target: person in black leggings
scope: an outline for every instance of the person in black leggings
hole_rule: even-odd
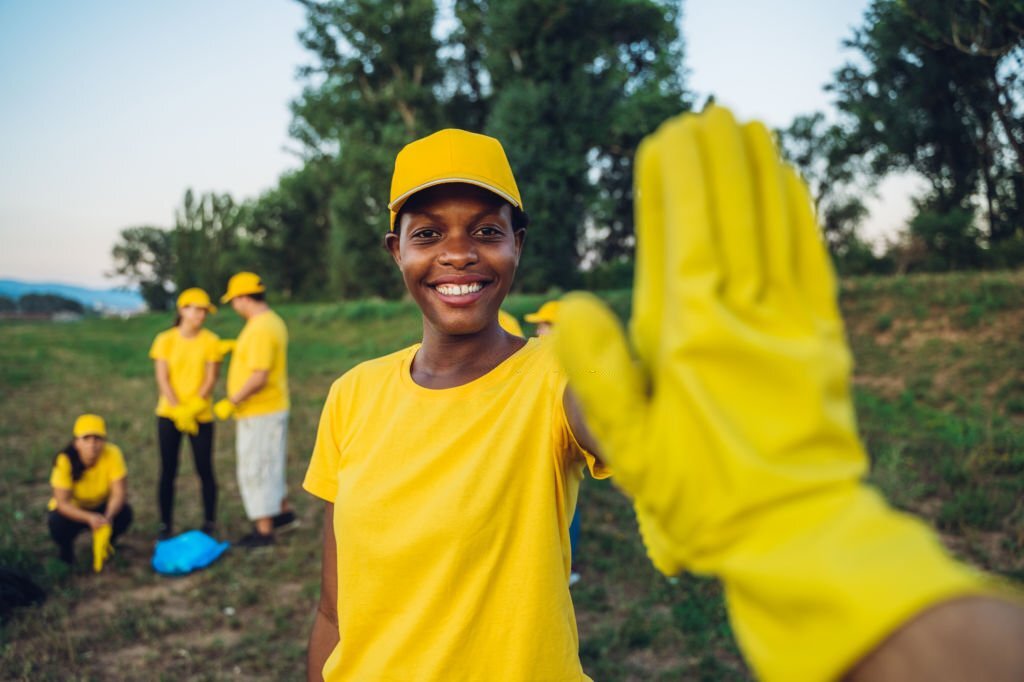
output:
[[[196,472],[200,480],[204,515],[203,531],[212,535],[215,531],[217,492],[213,463],[214,426],[209,399],[216,381],[226,342],[221,342],[218,336],[202,327],[207,315],[216,312],[206,292],[195,287],[182,292],[177,301],[177,316],[173,327],[157,335],[148,354],[154,360],[159,399],[156,409],[158,439],[161,463],[158,491],[161,524],[158,540],[168,539],[173,533],[173,519],[175,487],[182,436],[188,434],[193,452]]]

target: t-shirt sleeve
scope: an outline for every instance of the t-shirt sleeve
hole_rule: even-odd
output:
[[[332,385],[322,411],[312,455],[302,487],[315,496],[334,503],[337,490],[340,452],[339,445],[340,426],[338,422],[340,418],[340,389],[341,379]]]
[[[165,360],[169,359],[171,342],[170,335],[164,332],[157,335],[154,340],[149,351],[149,358],[156,360],[161,359]]]
[[[271,328],[265,324],[257,327],[248,343],[249,349],[248,360],[251,369],[268,371],[273,367],[275,356],[275,348],[279,342]]]
[[[57,455],[51,474],[50,479],[51,486],[57,489],[70,490],[74,487],[71,473],[71,464],[68,456],[64,454]]]
[[[210,362],[217,363],[223,360],[223,354],[220,349],[220,338],[212,332],[208,332],[205,343],[204,354],[204,358],[206,362]]]
[[[109,448],[108,457],[110,458],[108,468],[108,479],[112,482],[125,478],[127,474],[126,464],[121,450],[117,445],[109,444],[106,446]]]
[[[568,461],[583,459],[591,476],[596,479],[602,479],[609,478],[612,474],[610,467],[581,445],[573,432],[564,407],[564,392],[568,384],[563,382],[561,390],[557,392],[558,398],[558,412],[560,419],[560,426],[564,433],[564,438],[566,445],[566,457]]]

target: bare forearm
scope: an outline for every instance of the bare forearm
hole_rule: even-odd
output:
[[[933,682],[951,682],[970,679],[996,682],[1024,680],[1024,610],[1020,605],[986,597],[971,597],[946,602],[924,612],[898,630],[858,663],[845,678],[851,682],[900,682],[922,680]]]
[[[179,401],[170,383],[169,374],[165,361],[157,361],[155,369],[155,376],[160,395],[166,399],[172,407],[178,405]]]
[[[216,383],[219,372],[219,363],[208,363],[203,382],[199,390],[199,396],[204,399],[209,399],[213,392],[214,387]]]
[[[56,511],[63,516],[71,520],[86,524],[89,524],[93,512],[88,511],[76,506],[73,503],[65,501],[58,501]]]
[[[339,642],[339,634],[336,621],[331,620],[331,614],[325,612],[322,608],[318,609],[310,636],[307,655],[307,682],[318,682],[323,679],[322,672],[323,667],[331,653]]]
[[[109,521],[112,521],[116,515],[120,512],[124,505],[125,499],[125,492],[122,490],[115,490],[110,494],[104,515]]]
[[[236,405],[239,404],[259,391],[266,385],[268,378],[268,372],[264,370],[259,370],[252,373],[240,389],[234,394],[229,396],[229,400]]]

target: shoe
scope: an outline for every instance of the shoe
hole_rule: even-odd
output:
[[[298,519],[293,511],[289,510],[280,513],[272,517],[273,528],[277,531],[284,532],[297,528],[300,524]]]
[[[275,544],[275,537],[271,534],[262,534],[254,530],[240,539],[236,544],[237,546],[252,549],[270,546]]]
[[[211,521],[207,521],[202,524],[200,529],[203,533],[211,537],[216,537],[217,526],[215,522]]]

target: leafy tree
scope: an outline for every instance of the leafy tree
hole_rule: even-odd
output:
[[[17,304],[15,300],[5,295],[0,295],[0,313],[12,313],[17,311]]]
[[[631,254],[632,230],[631,163],[638,140],[665,117],[686,107],[681,78],[681,41],[677,31],[678,3],[653,0],[596,0],[584,3],[566,3],[561,0],[521,0],[491,3],[486,0],[460,0],[455,3],[456,15],[465,28],[458,34],[466,60],[464,71],[476,79],[463,89],[472,102],[486,95],[488,101],[477,106],[487,114],[486,131],[504,141],[532,220],[518,286],[531,291],[576,284],[578,267],[585,254],[597,261]]]
[[[397,295],[402,285],[389,258],[380,245],[381,237],[388,228],[388,196],[395,153],[406,143],[434,129],[439,122],[436,92],[443,80],[438,53],[440,45],[433,35],[436,12],[432,0],[401,0],[393,3],[378,0],[300,1],[307,11],[307,25],[300,35],[301,43],[314,54],[315,63],[301,69],[300,76],[306,83],[302,94],[293,104],[292,134],[303,146],[307,161],[325,164],[331,169],[331,190],[326,208],[328,231],[325,247],[329,293],[334,296]]]
[[[915,170],[930,182],[930,191],[919,203],[920,212],[948,216],[943,230],[925,229],[933,218],[910,224],[929,249],[947,249],[933,239],[942,233],[944,243],[964,244],[975,238],[988,250],[990,263],[1007,264],[1024,238],[1024,179],[1021,150],[1024,99],[1019,76],[1024,38],[1018,29],[997,29],[995,18],[1009,16],[1020,19],[1020,3],[998,1],[985,4],[989,9],[967,7],[976,4],[949,0],[938,2],[875,0],[866,14],[864,24],[846,44],[860,52],[860,59],[837,71],[833,85],[839,108],[849,117],[851,136],[863,150],[873,172],[880,176],[892,170]],[[969,254],[964,258],[938,258],[930,262],[969,263],[977,260]],[[962,222],[961,217],[980,208],[981,221]],[[955,224],[963,227],[966,240],[948,234]]]
[[[157,227],[149,226],[129,227],[121,231],[119,240],[112,249],[114,267],[109,276],[121,277],[127,280],[130,284],[138,287],[145,302],[151,310],[167,310],[173,306],[174,278],[175,270],[173,252],[173,238],[171,232]]]
[[[185,191],[182,205],[176,212],[172,243],[173,247],[174,280],[178,291],[190,287],[200,287],[213,294],[222,290],[233,273],[245,269],[253,269],[254,258],[246,238],[245,228],[248,221],[248,208],[238,204],[228,194],[204,193],[197,198],[192,189]]]

